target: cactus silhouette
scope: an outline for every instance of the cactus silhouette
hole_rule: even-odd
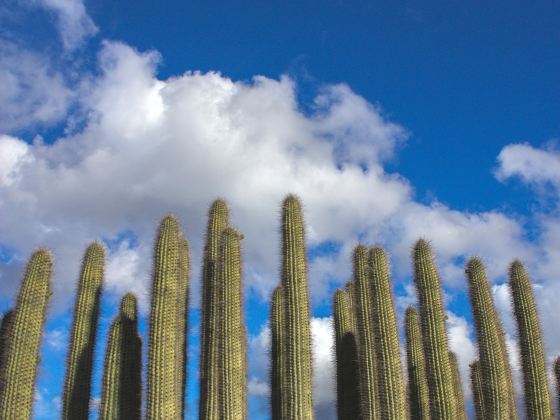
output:
[[[485,400],[483,379],[481,373],[481,367],[479,361],[475,361],[470,365],[471,377],[471,384],[473,396],[473,401],[475,413],[475,420],[484,420],[486,416]]]
[[[355,319],[351,309],[352,307],[351,302],[352,298],[346,290],[340,289],[335,291],[333,302],[333,312],[335,332],[334,340],[335,344],[336,368],[337,392],[337,411],[339,419],[358,419],[360,416],[359,405],[359,371],[356,338],[356,330]]]
[[[201,345],[200,368],[200,389],[199,416],[200,420],[213,420],[219,417],[219,392],[218,385],[219,377],[218,354],[218,309],[219,290],[217,286],[216,270],[221,232],[229,225],[229,213],[225,200],[219,199],[213,202],[209,210],[202,271],[202,295],[201,318]]]
[[[510,371],[507,355],[504,351],[505,346],[500,319],[497,314],[483,263],[479,258],[471,258],[466,265],[466,272],[469,288],[470,299],[473,313],[474,323],[478,341],[479,360],[480,366],[479,371],[482,378],[481,382],[485,396],[484,399],[485,415],[493,419],[510,419],[510,391],[508,383],[508,375]]]
[[[373,308],[372,290],[368,273],[368,251],[366,247],[362,245],[358,245],[354,250],[353,259],[353,279],[355,298],[356,314],[359,346],[358,350],[360,377],[360,386],[361,412],[363,417],[369,419],[379,418],[380,414],[379,409],[377,376],[376,367],[376,349],[373,322]]]
[[[449,359],[452,370],[453,376],[453,383],[454,391],[456,406],[456,419],[461,420],[467,420],[467,414],[466,414],[464,398],[461,380],[460,372],[458,364],[457,358],[454,352],[450,351],[449,354]]]
[[[407,416],[405,396],[401,362],[398,330],[389,273],[389,264],[385,253],[381,247],[373,247],[368,253],[368,262],[370,270],[370,281],[372,292],[372,305],[373,325],[377,358],[376,367],[377,371],[380,417],[390,419],[403,419]]]
[[[282,274],[281,282],[284,293],[285,345],[286,352],[285,365],[287,376],[285,391],[287,398],[287,409],[286,418],[304,420],[313,419],[312,380],[311,347],[310,314],[308,292],[306,253],[304,233],[304,225],[301,204],[295,196],[291,195],[283,200],[282,213]]]
[[[3,371],[0,375],[2,382],[0,400],[0,419],[31,419],[34,389],[39,359],[39,351],[43,326],[45,318],[48,299],[52,293],[50,289],[50,280],[52,272],[52,261],[50,253],[45,249],[40,248],[33,253],[27,265],[24,277],[13,313],[12,323],[7,344],[5,348],[5,355]]]
[[[287,410],[284,391],[286,378],[285,363],[284,364],[285,352],[284,332],[283,328],[285,324],[284,315],[284,306],[283,291],[281,286],[275,288],[272,297],[271,313],[270,317],[271,329],[271,370],[270,374],[271,392],[271,410],[272,420],[281,420],[285,418],[285,414]]]
[[[89,409],[94,350],[99,316],[100,299],[104,274],[105,254],[104,246],[96,240],[88,246],[82,261],[81,272],[78,285],[73,317],[72,331],[68,356],[63,398],[63,409],[62,418],[68,420],[87,420],[89,415]]]
[[[178,221],[172,216],[166,216],[160,224],[155,246],[153,270],[153,277],[149,328],[146,417],[151,419],[162,418],[178,418],[175,369],[177,317],[177,291],[179,280],[180,229]]]
[[[411,420],[430,420],[429,394],[425,368],[425,361],[418,316],[416,309],[412,307],[408,307],[405,312],[405,327],[408,377],[408,401]]]
[[[552,415],[551,399],[548,386],[541,330],[532,287],[528,276],[524,267],[520,261],[516,260],[510,265],[509,278],[509,284],[511,291],[514,313],[517,325],[525,398],[526,414],[528,418],[536,420],[550,419]]]
[[[189,300],[190,250],[188,241],[182,234],[179,241],[179,272],[177,290],[177,320],[176,343],[175,365],[176,385],[177,409],[179,419],[183,419],[184,415],[185,403],[187,355],[188,306]]]
[[[241,247],[240,243],[242,236],[232,228],[228,227],[222,231],[220,243],[217,270],[218,287],[220,300],[216,303],[219,307],[219,360],[220,376],[219,381],[220,403],[220,419],[231,420],[237,419],[242,420],[247,418],[247,362],[246,357],[247,341],[243,315],[244,309],[242,291],[241,254]]]
[[[99,420],[124,418],[132,420],[139,420],[141,415],[141,356],[142,344],[137,329],[137,318],[136,299],[133,294],[128,293],[121,300],[120,312],[113,322],[109,330],[104,369],[101,402],[99,412]]]
[[[426,371],[429,391],[431,420],[455,420],[456,406],[453,385],[453,375],[448,354],[447,334],[445,327],[445,321],[446,317],[442,300],[439,275],[432,254],[431,247],[427,241],[421,239],[416,242],[413,251],[413,261],[416,285],[419,303],[420,320],[426,367]]]

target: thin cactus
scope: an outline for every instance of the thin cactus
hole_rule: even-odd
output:
[[[310,316],[307,275],[306,251],[304,233],[304,225],[301,205],[295,196],[291,195],[283,201],[282,217],[282,287],[284,291],[285,315],[285,346],[286,352],[285,365],[288,375],[286,383],[287,407],[286,418],[302,420],[313,419],[312,374]]]
[[[187,347],[188,325],[189,284],[190,267],[189,242],[182,234],[179,243],[179,282],[177,288],[177,321],[176,344],[176,352],[175,356],[176,364],[175,368],[176,382],[177,411],[179,419],[183,419],[185,408],[185,399],[187,370]]]
[[[43,326],[45,319],[48,299],[52,293],[50,287],[50,282],[52,271],[52,259],[48,250],[39,249],[34,252],[29,260],[14,310],[12,324],[7,344],[5,350],[5,362],[0,377],[2,381],[0,400],[0,419],[31,419],[35,383],[38,363],[40,358],[39,353]]]
[[[470,365],[471,375],[471,382],[475,415],[475,420],[485,420],[486,416],[485,398],[483,378],[481,371],[481,366],[479,361],[475,361]]]
[[[533,420],[550,419],[552,415],[550,392],[548,386],[541,330],[537,309],[531,284],[525,269],[520,261],[516,260],[510,266],[509,281],[512,297],[514,313],[518,329],[520,351],[521,355],[526,412],[527,417]]]
[[[372,309],[375,344],[375,349],[377,353],[377,370],[380,418],[395,419],[403,419],[407,416],[405,392],[402,371],[398,330],[393,298],[388,259],[383,249],[379,247],[373,247],[368,253],[368,262],[370,270],[370,282],[372,289]]]
[[[467,420],[467,416],[465,408],[465,404],[460,373],[457,358],[454,352],[450,351],[449,354],[450,365],[451,365],[453,376],[453,384],[456,406],[456,420]]]
[[[213,202],[209,210],[202,271],[202,295],[201,318],[201,344],[200,367],[200,391],[199,414],[200,420],[213,420],[219,417],[219,394],[218,383],[219,377],[218,362],[218,334],[217,327],[218,323],[217,302],[219,298],[217,285],[216,268],[219,249],[219,242],[221,233],[229,224],[229,213],[225,200],[219,199]]]
[[[150,320],[149,328],[146,417],[150,419],[163,418],[178,418],[177,405],[175,367],[177,316],[177,291],[179,280],[180,229],[178,221],[172,216],[166,216],[160,224],[155,246]]]
[[[142,344],[137,329],[137,318],[136,299],[133,294],[127,293],[121,301],[120,313],[113,322],[109,331],[103,378],[102,393],[99,415],[99,420],[119,419],[124,418],[132,420],[139,420],[141,416],[141,356]]]
[[[285,363],[285,341],[283,328],[285,324],[284,315],[284,300],[282,287],[280,286],[273,291],[270,320],[271,326],[271,369],[270,373],[271,395],[271,412],[272,420],[282,420],[286,418],[285,414],[287,410],[284,391],[286,378]]]
[[[439,275],[432,254],[431,247],[427,241],[421,239],[416,242],[413,252],[414,271],[419,303],[420,320],[426,365],[427,378],[430,398],[430,410],[432,420],[455,420],[456,406],[453,385],[453,376],[449,360],[447,338],[445,323],[446,316],[444,310]]]
[[[359,371],[356,338],[356,328],[352,311],[352,296],[345,290],[339,289],[334,293],[333,306],[333,312],[335,332],[334,340],[335,344],[336,368],[337,400],[337,411],[339,419],[356,419],[360,418],[359,401],[360,401],[359,390]]]
[[[357,325],[358,332],[359,350],[360,388],[361,412],[363,417],[369,419],[375,419],[380,418],[378,395],[378,390],[376,366],[376,349],[373,322],[373,309],[372,290],[368,274],[368,251],[365,246],[359,245],[355,249],[353,255],[353,278],[355,297]]]
[[[559,414],[560,412],[560,356],[554,360],[553,370],[555,381],[555,386],[557,402],[557,407]]]
[[[412,307],[408,307],[405,312],[405,327],[407,358],[408,384],[408,395],[409,411],[411,420],[430,420],[430,411],[428,385],[426,377],[424,351],[423,349],[418,316],[416,309]]]
[[[67,367],[65,379],[62,418],[66,420],[87,420],[89,415],[89,406],[91,398],[91,386],[94,350],[99,316],[100,299],[104,274],[105,256],[105,248],[100,242],[96,241],[87,247],[82,263],[74,308],[72,330],[69,350],[67,360]]]
[[[227,228],[222,231],[219,252],[217,271],[218,286],[220,299],[215,304],[219,305],[220,317],[219,330],[220,334],[219,347],[219,358],[218,362],[220,370],[219,390],[220,394],[220,419],[229,420],[242,420],[247,418],[247,340],[243,314],[244,308],[242,292],[243,288],[241,268],[241,235],[232,228]]]

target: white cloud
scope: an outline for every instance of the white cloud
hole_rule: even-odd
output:
[[[61,328],[57,328],[52,330],[47,330],[44,335],[44,339],[47,345],[51,348],[56,351],[60,351],[64,349],[67,345],[68,341],[68,330]]]
[[[526,143],[521,144],[511,144],[503,148],[498,155],[498,161],[499,165],[496,171],[496,177],[500,180],[504,181],[513,177],[518,177],[526,183],[537,185],[545,183],[551,183],[558,188],[560,185],[560,152],[551,147],[544,149],[536,148]]]
[[[30,159],[28,152],[30,146],[16,138],[4,135],[0,135],[0,185],[10,185],[17,179],[19,167],[26,161]]]
[[[448,335],[448,342],[450,351],[453,351],[457,357],[460,372],[463,391],[466,400],[470,400],[472,396],[470,381],[470,370],[469,365],[478,358],[476,347],[471,339],[472,333],[471,326],[467,323],[466,319],[453,313],[448,311],[446,324]]]

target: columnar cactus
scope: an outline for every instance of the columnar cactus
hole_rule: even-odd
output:
[[[357,326],[359,346],[360,393],[361,405],[361,412],[363,417],[369,419],[375,419],[380,417],[378,395],[378,390],[376,364],[376,348],[373,321],[373,305],[372,290],[368,274],[368,251],[365,246],[359,245],[354,249],[353,260],[353,280],[355,296]]]
[[[243,314],[244,310],[242,291],[243,289],[241,267],[241,248],[240,241],[243,237],[232,228],[226,228],[221,235],[217,272],[218,285],[220,298],[218,302],[220,314],[219,321],[219,358],[218,362],[220,370],[219,386],[220,398],[220,419],[229,420],[242,420],[247,418],[247,340]]]
[[[409,412],[412,420],[430,420],[430,411],[428,385],[426,377],[424,351],[423,349],[418,316],[416,309],[412,307],[408,307],[405,312],[405,327],[408,377],[408,394]]]
[[[418,295],[421,327],[430,400],[430,410],[432,420],[455,420],[456,406],[453,385],[453,376],[449,360],[448,352],[447,335],[445,327],[445,321],[446,317],[442,299],[439,275],[432,254],[431,247],[427,241],[421,239],[414,245],[413,256],[415,279]]]
[[[359,371],[356,338],[356,328],[351,304],[352,296],[345,290],[339,289],[334,293],[333,308],[333,312],[335,331],[336,372],[337,390],[337,411],[339,419],[356,419],[360,418],[359,403]]]
[[[467,414],[466,414],[464,398],[461,380],[460,372],[457,359],[455,353],[450,351],[449,354],[450,365],[451,365],[453,376],[453,383],[454,391],[456,406],[456,420],[467,420]]]
[[[5,352],[3,371],[0,375],[3,382],[0,398],[0,419],[31,419],[34,390],[42,332],[46,311],[48,299],[51,294],[50,283],[52,271],[52,260],[49,251],[41,248],[35,251],[29,260],[14,310],[12,324]]]
[[[311,342],[310,319],[307,274],[306,251],[304,235],[304,225],[301,205],[295,196],[290,195],[283,201],[282,216],[282,277],[281,282],[284,293],[285,323],[285,347],[286,351],[285,366],[288,374],[286,382],[287,408],[286,418],[304,420],[313,419]]]
[[[550,419],[552,415],[551,399],[547,381],[546,369],[541,330],[532,287],[524,267],[520,261],[516,260],[510,266],[509,277],[509,284],[512,296],[514,313],[517,324],[522,367],[526,410],[527,417],[533,420]]]
[[[200,382],[199,420],[213,420],[219,417],[219,394],[218,383],[219,377],[218,362],[218,334],[217,328],[218,322],[218,308],[219,290],[217,286],[216,270],[221,232],[229,225],[229,213],[225,200],[219,199],[213,202],[209,211],[202,271],[201,335]]]
[[[485,402],[484,388],[483,379],[481,372],[481,366],[479,361],[475,361],[470,365],[471,375],[471,383],[473,395],[473,400],[476,420],[485,420],[486,413]]]
[[[377,371],[380,417],[388,419],[404,419],[407,415],[400,352],[398,329],[389,274],[389,264],[385,253],[381,247],[374,247],[369,252],[368,258],[372,300],[373,327],[375,340],[375,348],[377,356]]]
[[[175,365],[176,385],[177,409],[179,419],[183,419],[184,415],[185,402],[187,355],[188,318],[189,288],[190,263],[189,246],[188,241],[182,234],[179,243],[179,282],[177,288],[177,320]]]
[[[558,410],[560,413],[560,357],[557,357],[554,362],[553,368],[556,388],[555,386],[557,400]]]
[[[178,221],[172,216],[166,216],[160,224],[155,246],[150,320],[149,331],[147,381],[147,394],[146,417],[150,419],[163,418],[178,418],[177,405],[175,368],[177,317],[177,291],[179,280],[180,229]]]
[[[6,350],[8,343],[10,331],[11,326],[13,317],[13,310],[7,310],[3,316],[0,325],[0,376],[3,372],[4,361]],[[2,385],[3,381],[1,377],[0,378],[0,396],[2,391]]]
[[[139,420],[141,416],[141,373],[142,363],[141,358],[142,344],[137,329],[137,318],[136,299],[133,294],[127,293],[121,301],[120,312],[113,322],[109,330],[104,369],[101,402],[99,412],[100,420],[125,418],[132,420]]]
[[[285,324],[284,315],[284,304],[283,291],[281,285],[274,290],[272,297],[271,313],[270,317],[271,329],[271,370],[270,374],[271,392],[271,408],[272,420],[282,420],[286,418],[285,414],[287,410],[286,404],[285,383],[287,374],[285,368],[285,341],[283,328]]]
[[[101,298],[105,260],[105,250],[103,245],[96,240],[87,247],[82,263],[74,308],[72,330],[68,356],[63,398],[63,407],[62,418],[66,420],[87,420],[89,415],[89,405],[91,398],[91,380],[93,365],[93,357],[99,316],[100,296]]]
[[[471,258],[466,265],[466,272],[468,283],[475,328],[477,334],[480,370],[484,395],[485,415],[493,419],[510,419],[510,390],[508,384],[508,376],[510,369],[501,326],[501,322],[497,314],[483,263],[479,258]]]

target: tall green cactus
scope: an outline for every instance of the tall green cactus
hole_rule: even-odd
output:
[[[377,358],[377,370],[380,417],[394,420],[407,418],[406,402],[401,362],[398,330],[389,273],[389,264],[384,250],[379,247],[374,247],[369,251],[368,260],[370,271],[370,282],[371,286],[373,325]]]
[[[339,289],[334,293],[333,306],[333,312],[335,331],[336,377],[337,385],[337,411],[339,419],[356,419],[360,418],[359,401],[359,371],[356,338],[356,327],[351,303],[352,297],[346,290]]]
[[[548,387],[544,352],[543,347],[541,329],[532,287],[528,276],[524,267],[520,261],[516,260],[510,265],[509,278],[509,285],[511,290],[514,313],[517,324],[522,367],[526,410],[527,417],[533,420],[550,419],[552,415],[550,392]]]
[[[457,358],[454,352],[450,351],[449,354],[449,359],[452,370],[453,376],[453,384],[456,406],[456,420],[467,420],[467,416],[465,408],[465,404],[460,373],[458,362]]]
[[[510,420],[510,390],[508,382],[508,378],[511,374],[502,331],[501,322],[497,314],[483,263],[479,258],[471,258],[468,262],[465,270],[468,282],[475,329],[477,334],[481,381],[483,387],[484,399],[485,415],[493,419],[505,419]]]
[[[219,378],[218,355],[218,315],[217,311],[218,307],[219,291],[217,284],[216,270],[221,232],[229,225],[229,213],[225,200],[219,199],[213,202],[209,210],[202,271],[201,335],[200,376],[200,389],[199,416],[200,420],[213,420],[219,418],[219,393],[218,382]]]
[[[283,328],[285,324],[284,315],[284,304],[283,291],[281,285],[273,291],[270,320],[271,328],[271,369],[270,373],[271,395],[271,414],[272,420],[283,420],[287,411],[286,403],[286,395],[284,391],[286,378],[285,363],[285,341]]]
[[[555,359],[553,367],[553,371],[555,380],[555,386],[557,402],[557,408],[560,413],[560,356]]]
[[[185,404],[187,356],[188,316],[189,292],[190,260],[190,253],[188,240],[181,234],[179,245],[179,280],[177,288],[177,321],[175,365],[177,406],[178,418],[183,420],[184,414]]]
[[[142,363],[141,358],[142,344],[137,329],[137,320],[136,297],[131,293],[127,293],[121,301],[120,312],[113,322],[108,335],[108,341],[105,358],[101,402],[99,412],[99,420],[126,418],[132,420],[139,420],[141,416],[141,373]]]
[[[286,382],[287,408],[286,418],[304,420],[313,419],[312,378],[310,315],[308,292],[306,253],[304,234],[304,224],[301,206],[296,196],[290,195],[284,200],[282,210],[282,287],[284,291],[285,309],[285,347],[286,351],[285,364],[288,375]]]
[[[405,312],[405,324],[406,346],[407,360],[408,382],[408,395],[409,411],[411,420],[430,420],[430,414],[429,395],[425,367],[425,360],[418,315],[416,309],[412,307],[408,307]]]
[[[69,350],[67,360],[67,365],[64,389],[62,418],[66,420],[87,420],[89,415],[89,405],[91,398],[91,385],[94,351],[99,315],[100,300],[104,275],[105,255],[105,248],[100,242],[96,241],[88,245],[83,259],[74,308],[72,330]]]
[[[232,228],[229,227],[222,231],[220,243],[217,270],[218,287],[220,299],[217,303],[220,307],[219,326],[219,358],[218,362],[220,370],[219,386],[220,398],[220,419],[229,420],[243,420],[247,418],[247,340],[244,319],[243,288],[241,270],[241,235]]]
[[[355,298],[359,348],[359,355],[361,412],[363,417],[369,419],[375,419],[380,418],[378,395],[378,390],[376,364],[376,350],[373,321],[373,305],[372,290],[368,274],[368,251],[366,247],[362,245],[358,245],[355,249],[353,255],[353,279]]]
[[[180,229],[179,224],[175,217],[169,215],[164,218],[160,224],[155,246],[150,320],[149,327],[146,417],[150,419],[163,418],[178,418],[175,369],[177,319],[177,291],[179,282],[180,264]]]
[[[40,358],[39,352],[48,299],[51,294],[50,283],[52,271],[52,260],[49,251],[41,248],[35,251],[29,260],[14,310],[12,324],[5,352],[3,371],[0,375],[2,382],[0,400],[0,419],[31,419],[33,398],[38,363]]]
[[[453,375],[449,360],[448,352],[447,335],[445,327],[445,315],[441,292],[440,280],[429,243],[425,240],[421,239],[416,242],[413,251],[413,256],[415,280],[418,295],[421,327],[430,399],[430,410],[432,420],[455,420],[456,406],[453,385]]]
[[[475,361],[470,365],[471,375],[471,384],[473,396],[473,400],[475,413],[475,420],[485,420],[486,413],[485,400],[483,379],[481,371],[481,366],[479,361]]]

